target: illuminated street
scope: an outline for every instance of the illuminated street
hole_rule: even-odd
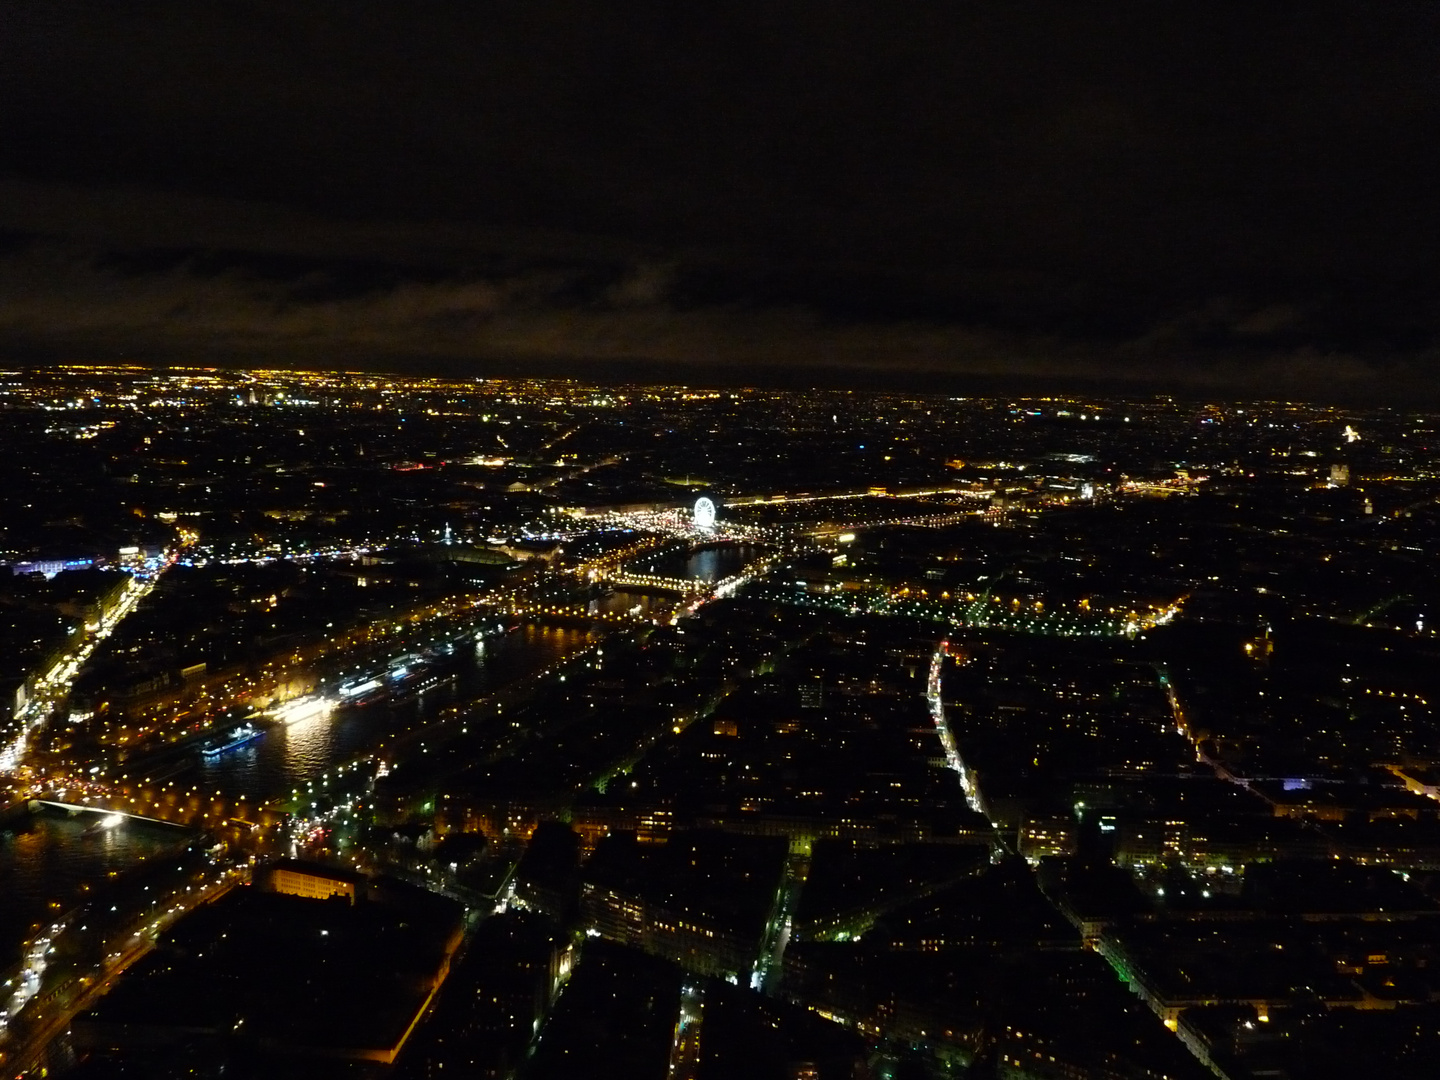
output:
[[[210,425],[209,442],[162,459],[185,479],[147,516],[110,502],[135,541],[71,559],[12,558],[7,607],[15,658],[0,853],[9,892],[0,1051],[20,1075],[167,1057],[134,1036],[136,1021],[203,1027],[216,1063],[234,1038],[278,1064],[306,1052],[297,1030],[257,1016],[251,1037],[177,987],[220,964],[237,1010],[258,990],[240,956],[331,967],[329,933],[372,935],[347,957],[376,1025],[348,1029],[345,1010],[307,1000],[351,1058],[401,1070],[484,1068],[523,1080],[560,1075],[591,1052],[597,1023],[624,1069],[681,1080],[793,1061],[797,1068],[956,1077],[999,1060],[1110,1061],[1190,1080],[1209,1054],[1206,1032],[1252,1020],[1345,1046],[1350,1014],[1429,1015],[1426,916],[1437,786],[1430,768],[1432,597],[1416,556],[1434,545],[1426,466],[1396,454],[1429,420],[1292,405],[1200,409],[1173,403],[972,400],[938,411],[927,397],[694,396],[684,391],[472,382],[268,372],[169,376],[167,414]],[[60,369],[52,379],[87,385],[96,422],[59,430],[83,447],[151,420],[133,405],[134,372]],[[404,987],[364,965],[408,907],[434,911],[434,934]],[[789,425],[833,446],[762,490],[773,432]],[[769,416],[732,455],[698,437],[751,409]],[[1193,431],[1225,416],[1232,438],[1193,461]],[[1249,944],[1232,969],[1206,966],[1223,929]],[[41,383],[30,393],[39,423],[61,408]],[[871,455],[836,420],[842,413],[887,453]],[[696,433],[689,449],[659,448],[673,429]],[[1312,1015],[1293,986],[1310,986],[1328,1011]]]

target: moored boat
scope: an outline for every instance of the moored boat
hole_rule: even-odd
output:
[[[232,750],[251,743],[263,736],[265,730],[247,721],[239,727],[212,738],[202,745],[201,752],[204,757],[213,758]]]

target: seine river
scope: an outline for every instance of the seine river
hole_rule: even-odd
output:
[[[752,545],[728,543],[702,549],[689,554],[677,551],[666,552],[651,558],[636,559],[632,567],[637,571],[667,577],[690,578],[714,582],[739,572],[748,563],[757,557],[760,550]]]
[[[85,835],[99,816],[87,813],[71,818],[64,811],[45,809],[11,825],[20,825],[20,831],[0,831],[0,973],[18,959],[21,947],[37,924],[43,925],[110,880],[149,858],[181,849],[195,835],[191,830],[167,825],[129,822],[117,828]]]
[[[214,759],[198,759],[175,779],[182,784],[198,780],[228,794],[242,794],[257,803],[288,793],[331,768],[366,752],[387,736],[438,715],[446,706],[474,699],[547,666],[584,647],[591,639],[584,631],[524,624],[510,633],[492,637],[440,662],[435,669],[454,679],[431,690],[366,706],[342,708],[327,717],[269,730],[262,739]],[[195,834],[188,830],[130,821],[112,830],[85,835],[96,815],[68,818],[63,811],[45,811],[28,817],[20,831],[0,832],[0,973],[8,970],[35,926],[68,909],[109,880],[155,856],[174,851]]]
[[[258,741],[211,759],[203,759],[183,780],[199,779],[206,788],[258,802],[287,794],[339,764],[366,753],[387,736],[435,718],[448,706],[477,698],[551,664],[584,647],[591,638],[580,630],[526,624],[509,633],[486,639],[434,664],[433,672],[454,679],[427,691],[369,705],[344,707],[325,717],[271,729]]]
[[[447,706],[475,699],[558,661],[593,640],[582,630],[524,624],[514,631],[487,639],[437,663],[432,670],[454,678],[435,688],[393,700],[342,708],[323,718],[271,729],[258,741],[214,759],[195,758],[176,783],[202,782],[205,787],[259,803],[288,793],[342,763],[367,752],[388,736],[438,716]],[[95,817],[68,818],[60,811],[33,815],[20,832],[0,832],[0,972],[10,967],[34,926],[71,907],[107,881],[153,857],[176,850],[193,834],[175,828],[132,822],[100,834],[84,835]],[[743,545],[723,545],[688,554],[671,552],[634,569],[661,575],[716,581],[736,572],[757,555],[756,549]],[[652,599],[642,594],[617,592],[605,605],[646,605]]]
[[[670,551],[653,556],[637,558],[626,567],[632,571],[670,578],[688,578],[714,582],[737,573],[758,556],[760,548],[742,544],[722,544],[694,552]],[[591,612],[619,614],[630,612],[647,617],[657,612],[668,612],[674,609],[674,594],[661,595],[643,590],[622,588],[591,602]]]

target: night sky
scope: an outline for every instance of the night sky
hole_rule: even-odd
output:
[[[140,3],[0,1],[0,363],[79,361],[366,367],[413,371],[962,389],[1004,386],[1033,391],[1103,386],[1328,399],[1440,400],[1440,4],[1425,3],[826,3],[318,2]]]

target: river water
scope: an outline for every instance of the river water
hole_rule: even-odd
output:
[[[688,553],[682,550],[674,550],[633,560],[626,568],[634,572],[672,578],[682,578],[714,582],[735,574],[760,555],[759,549],[750,545],[726,543]],[[632,614],[647,618],[658,613],[667,614],[674,611],[674,593],[658,595],[652,591],[622,587],[592,601],[589,610],[596,614]]]
[[[714,582],[737,573],[747,564],[759,557],[760,549],[748,544],[723,543],[692,552],[678,551],[666,551],[651,557],[639,557],[630,566],[633,571],[667,577],[695,579]]]
[[[46,924],[113,878],[155,856],[173,852],[186,845],[195,834],[187,828],[129,820],[115,828],[85,835],[100,817],[88,812],[70,818],[63,810],[44,809],[17,822],[23,832],[0,831],[0,972],[17,960],[23,943],[39,925]]]
[[[210,789],[241,796],[257,804],[290,792],[338,765],[370,750],[385,737],[438,716],[447,706],[474,699],[558,661],[591,641],[585,631],[525,624],[510,633],[487,639],[437,664],[435,669],[455,676],[452,681],[419,694],[368,705],[341,708],[327,716],[269,729],[262,739],[213,759],[199,759],[175,780],[188,786],[197,780]],[[80,902],[91,889],[155,856],[174,850],[194,833],[130,820],[118,828],[89,836],[83,835],[96,816],[66,817],[63,811],[46,811],[28,818],[28,829],[15,834],[0,831],[0,973],[16,960],[33,927]]]
[[[367,705],[346,705],[329,714],[287,726],[272,727],[260,740],[214,758],[202,758],[196,769],[183,775],[186,784],[198,779],[204,788],[257,803],[281,796],[313,780],[339,764],[366,753],[386,737],[435,718],[448,706],[474,699],[547,666],[583,647],[590,639],[584,631],[526,623],[510,633],[485,639],[434,665],[434,672],[454,676],[453,680],[423,692]]]

